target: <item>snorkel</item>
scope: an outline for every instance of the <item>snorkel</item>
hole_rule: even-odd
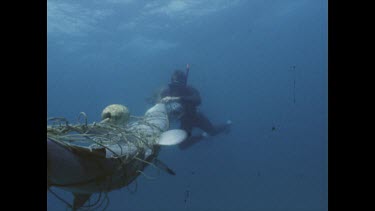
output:
[[[188,76],[189,74],[190,66],[188,63],[186,66],[186,75],[185,73],[186,77],[185,86],[187,85]]]

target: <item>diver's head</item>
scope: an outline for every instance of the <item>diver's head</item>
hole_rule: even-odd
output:
[[[183,71],[179,70],[175,70],[172,75],[171,77],[171,81],[169,85],[173,87],[182,87],[186,86],[186,83],[187,79],[186,75]]]
[[[130,115],[130,113],[127,107],[124,106],[119,104],[114,104],[107,106],[102,112],[101,116],[102,118],[102,122],[104,122],[116,125],[123,126],[128,122]]]

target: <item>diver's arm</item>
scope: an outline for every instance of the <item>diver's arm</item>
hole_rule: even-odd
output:
[[[163,98],[169,95],[169,91],[170,92],[168,87],[164,87],[164,89],[163,87],[159,94],[160,98]]]
[[[168,99],[170,98],[169,95],[170,95],[170,91],[168,87],[164,87],[159,93],[158,95],[158,99],[157,101],[161,103],[165,103],[169,101]]]

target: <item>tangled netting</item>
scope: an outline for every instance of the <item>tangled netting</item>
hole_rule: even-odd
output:
[[[145,149],[153,149],[154,156],[156,157],[159,150],[155,146],[156,141],[162,130],[156,126],[148,123],[143,117],[131,117],[132,121],[125,127],[102,122],[89,124],[87,122],[87,115],[83,112],[79,115],[77,124],[70,124],[64,117],[58,117],[50,118],[46,121],[51,122],[47,127],[47,138],[64,146],[70,149],[73,149],[79,152],[81,150],[104,148],[113,153],[111,158],[112,158],[120,161],[118,167],[119,171],[136,160],[145,164],[150,165],[158,169],[158,175],[159,173],[159,168],[145,158]],[[100,192],[94,203],[89,203],[81,208],[79,210],[105,210],[109,203],[108,192]],[[72,208],[72,205],[67,202],[50,189],[49,189],[51,193],[67,205],[68,208]],[[115,145],[119,146],[121,148],[121,152],[115,152],[110,147]],[[149,179],[153,179],[152,177],[148,176],[140,169],[136,172],[143,175]],[[146,134],[144,129],[145,127],[149,129]],[[82,116],[84,121],[81,124]],[[125,173],[124,178],[127,176]]]
[[[156,140],[162,130],[156,126],[148,123],[141,117],[131,117],[137,120],[136,123],[129,123],[127,127],[123,127],[107,123],[97,123],[87,124],[87,117],[83,112],[79,115],[85,117],[85,123],[71,124],[63,117],[57,117],[49,118],[48,121],[52,121],[52,124],[47,126],[47,137],[62,144],[72,147],[76,145],[95,147],[102,147],[107,148],[108,145],[118,144],[123,143],[130,144],[139,148],[152,147]],[[154,129],[151,135],[150,132],[146,133],[135,126],[137,125],[146,125]]]

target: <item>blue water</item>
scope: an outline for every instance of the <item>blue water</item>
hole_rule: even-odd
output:
[[[231,133],[219,135],[204,141],[183,152],[175,146],[163,148],[159,158],[174,170],[177,175],[172,176],[149,167],[144,173],[157,179],[151,180],[141,175],[137,180],[137,192],[131,193],[136,185],[109,193],[110,204],[107,210],[156,211],[227,211],[231,210],[258,211],[328,211],[328,150],[327,35],[327,0],[321,0],[101,0],[64,1],[48,0],[48,82],[47,117],[63,116],[74,122],[83,110],[88,116],[90,122],[100,120],[101,111],[109,104],[118,103],[126,105],[134,115],[140,116],[151,106],[145,101],[152,93],[167,83],[174,68],[184,69],[187,63],[191,64],[188,83],[200,91],[203,102],[200,108],[215,124],[231,119],[233,123]],[[66,206],[51,194],[47,192],[47,207],[49,211],[66,210]],[[53,189],[68,201],[72,198],[68,192]]]

